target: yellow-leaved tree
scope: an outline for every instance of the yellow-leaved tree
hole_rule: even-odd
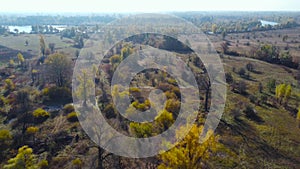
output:
[[[233,157],[236,155],[228,149],[222,144],[218,141],[219,137],[212,134],[205,142],[201,143],[199,141],[199,137],[204,127],[202,126],[193,125],[189,133],[183,140],[170,150],[159,155],[161,162],[157,169],[191,169],[206,168],[210,168],[233,167],[235,164]],[[186,127],[182,127],[181,129],[176,132],[176,137],[179,137],[184,130],[186,130]]]
[[[4,169],[35,169],[39,168],[37,163],[37,159],[35,155],[33,154],[33,150],[27,146],[24,146],[18,149],[18,153],[15,157],[8,160],[8,164],[6,165],[4,165]]]

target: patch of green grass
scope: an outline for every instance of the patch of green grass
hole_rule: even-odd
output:
[[[40,38],[38,34],[23,34],[16,36],[10,35],[6,37],[2,36],[0,38],[0,45],[5,46],[12,49],[26,52],[30,52],[32,54],[37,56],[40,55],[40,44],[39,40]],[[77,49],[73,47],[73,40],[71,39],[66,38],[60,39],[60,35],[43,35],[45,40],[46,46],[48,49],[48,44],[51,43],[55,43],[55,49],[59,51],[62,51],[71,55],[74,56],[76,50]],[[26,39],[29,43],[28,46],[25,46],[25,43]]]
[[[221,136],[224,142],[231,148],[236,151],[241,151],[240,147],[242,144],[247,157],[248,167],[253,166],[251,167],[257,166],[260,162],[259,166],[273,164],[278,168],[300,168],[300,136],[300,130],[297,126],[297,121],[290,113],[281,106],[277,108],[270,105],[255,105],[251,103],[248,97],[233,92],[228,89],[227,92],[227,98],[225,110],[223,118],[229,126],[225,129],[217,129],[222,133]],[[231,57],[227,60],[226,56],[223,60],[225,72],[230,72],[236,81],[243,80],[247,83],[247,93],[253,95],[259,94],[258,85],[261,81],[264,87],[263,92],[269,96],[274,96],[274,94],[268,93],[266,86],[269,79],[272,78],[276,79],[277,83],[285,83],[294,84],[292,91],[293,95],[289,101],[288,105],[291,107],[296,108],[300,100],[298,96],[300,89],[296,87],[297,82],[289,72],[281,66],[271,64],[251,59],[238,57]],[[255,69],[261,73],[250,73],[251,80],[244,79],[232,71],[233,66],[238,70],[246,65],[249,61],[255,65]],[[262,122],[256,122],[246,117],[243,111],[246,105],[251,105],[257,113],[257,115],[261,118]],[[233,119],[232,109],[238,109],[240,113],[239,120]],[[263,158],[263,164],[261,163]]]

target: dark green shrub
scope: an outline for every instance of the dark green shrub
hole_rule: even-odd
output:
[[[112,104],[109,104],[104,108],[103,112],[106,118],[111,119],[112,118],[116,118],[117,115],[115,109]]]
[[[50,101],[54,102],[58,102],[69,103],[72,101],[72,94],[70,90],[66,87],[57,87],[55,86],[50,88],[48,93]]]

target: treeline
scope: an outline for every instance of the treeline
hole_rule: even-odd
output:
[[[216,12],[212,13],[208,12],[189,12],[185,13],[176,13],[174,14],[185,19],[193,23],[199,27],[205,32],[212,32],[215,34],[221,34],[222,32],[231,33],[237,33],[255,31],[271,30],[276,29],[290,28],[298,26],[297,19],[297,13],[281,12]],[[279,24],[274,26],[269,25],[263,26],[259,20],[273,21]]]
[[[116,18],[116,17],[112,15],[86,16],[52,16],[48,15],[50,16],[21,16],[17,17],[13,16],[0,16],[0,25],[14,25],[18,26],[31,25],[79,25],[86,24],[90,25],[98,23],[106,23],[110,22]]]
[[[298,68],[298,63],[294,61],[292,56],[289,51],[282,51],[276,46],[268,44],[266,44],[259,47],[255,48],[253,48],[250,52],[250,57],[268,62],[274,64],[278,64],[286,66],[294,69]]]

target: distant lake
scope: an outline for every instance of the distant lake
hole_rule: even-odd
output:
[[[12,32],[16,32],[13,30],[18,29],[19,33],[23,32],[28,33],[30,33],[32,29],[32,27],[30,26],[8,26],[8,27],[11,33]],[[67,28],[67,26],[65,25],[52,25],[52,27],[58,29],[60,31],[61,31]],[[49,24],[48,26],[50,26]]]
[[[8,26],[10,32],[16,32],[13,30],[18,29],[19,32],[22,33],[20,32],[30,33],[31,31],[31,26]]]
[[[275,26],[279,24],[276,22],[267,21],[263,20],[260,20],[260,21],[263,27],[264,26],[268,25]]]

